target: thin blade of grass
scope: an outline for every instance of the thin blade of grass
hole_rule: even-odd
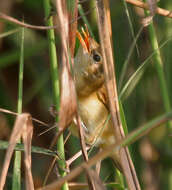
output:
[[[77,115],[76,119],[77,123],[77,124],[79,128],[79,133],[81,148],[82,154],[84,158],[84,159],[87,163],[89,159],[88,158],[87,150],[85,141],[84,132],[81,124],[81,120],[78,114]],[[88,184],[90,190],[96,190],[95,182],[90,173],[87,169],[86,171]]]
[[[17,109],[17,113],[20,114],[22,113],[22,108],[23,90],[23,81],[24,63],[24,28],[22,28],[21,31],[21,45],[19,67],[18,87],[18,98]],[[12,187],[13,190],[17,189],[20,190],[21,188],[21,153],[20,151],[16,151],[15,153],[14,164],[13,172]],[[19,138],[19,142],[21,142],[20,140]]]
[[[145,70],[148,65],[149,62],[153,57],[156,53],[160,49],[165,46],[168,42],[172,40],[172,38],[170,38],[168,39],[159,46],[159,49],[155,49],[151,54],[139,67],[132,75],[128,80],[126,84],[124,86],[119,94],[119,98],[123,101],[133,92],[133,90],[140,80],[143,75]]]
[[[126,73],[127,67],[129,63],[129,61],[131,57],[135,47],[136,47],[137,44],[136,44],[139,37],[144,27],[141,27],[136,36],[135,38],[134,36],[134,40],[130,48],[129,47],[129,52],[126,59],[125,58],[125,62],[124,62],[120,76],[118,88],[119,92],[120,91],[123,84],[124,77]]]
[[[22,29],[20,28],[16,28],[14,29],[13,29],[9,31],[5,32],[1,34],[0,33],[0,38],[3,38],[18,32]]]
[[[49,177],[51,172],[52,172],[53,169],[55,164],[56,164],[56,158],[54,158],[51,163],[48,169],[48,172],[47,172],[45,177],[43,181],[43,186],[45,186]]]
[[[31,152],[34,153],[46,155],[51,156],[57,156],[57,153],[55,151],[51,151],[51,150],[39,147],[32,146],[31,148]],[[6,150],[8,148],[9,144],[9,142],[0,140],[0,149],[2,150]],[[14,149],[15,150],[24,151],[24,145],[20,143],[17,143]]]
[[[155,118],[151,120],[147,123],[140,127],[136,130],[132,132],[128,135],[127,135],[126,139],[122,142],[120,146],[125,146],[130,144],[134,142],[147,134],[153,129],[160,126],[162,124],[164,124],[172,119],[172,111],[167,113],[166,113]]]
[[[119,95],[119,98],[123,101],[131,94],[138,83],[142,77],[146,68],[146,66],[147,66],[149,62],[147,61],[146,61],[142,64],[141,65],[129,79],[122,89]]]
[[[131,19],[128,8],[127,4],[125,0],[122,1],[124,6],[128,21],[131,33],[133,40],[134,41],[135,41],[135,45],[138,57],[140,56],[140,54],[137,43],[136,42],[137,41],[134,33],[134,29]]]

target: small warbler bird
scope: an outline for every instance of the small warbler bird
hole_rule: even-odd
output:
[[[105,81],[104,76],[102,58],[100,45],[92,38],[90,36],[87,27],[86,30],[82,29],[82,35],[77,30],[77,36],[79,40],[81,45],[79,48],[74,61],[74,74],[78,103],[78,112],[80,116],[82,123],[83,129],[84,127],[85,140],[88,145],[94,145],[99,147],[103,149],[104,148],[116,142],[113,133],[112,121],[110,117],[110,112],[108,108],[107,93],[104,85]],[[112,157],[119,168],[121,168],[119,165],[119,156],[118,152],[113,152]],[[73,122],[71,126],[71,130],[74,135],[77,135],[77,129],[76,122]]]

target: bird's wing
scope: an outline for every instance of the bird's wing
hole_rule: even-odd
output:
[[[105,87],[105,85],[104,85],[98,90],[97,94],[98,98],[105,106],[109,111],[109,105],[107,91]]]

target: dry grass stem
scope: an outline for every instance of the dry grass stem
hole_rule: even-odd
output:
[[[15,112],[13,112],[11,111],[6,109],[0,108],[0,112],[10,114],[16,116],[21,115]],[[43,126],[49,127],[49,124],[46,123],[37,119],[33,118],[32,117],[32,121],[34,121],[39,124]]]
[[[69,168],[72,163],[78,158],[82,155],[82,151],[80,151],[78,152],[68,160],[66,162],[67,167]],[[90,147],[86,147],[86,151],[90,149]]]
[[[148,10],[150,10],[150,6],[146,3],[143,2],[139,0],[126,0],[126,2],[138,7]],[[172,11],[171,11],[157,7],[155,10],[155,13],[169,18],[172,18]]]
[[[112,42],[110,29],[111,31],[111,23],[109,14],[110,14],[109,4],[108,0],[97,0],[96,3],[96,7],[98,18],[98,23],[99,33],[101,45],[103,61],[104,70],[105,78],[105,84],[107,91],[111,116],[114,128],[114,137],[118,143],[120,141],[125,137],[121,122],[120,118],[119,109],[118,99],[115,75],[114,70],[114,66],[112,46],[111,42]],[[136,190],[140,189],[140,187],[135,170],[135,169],[132,163],[127,147],[120,149],[120,163],[129,188],[131,190]]]
[[[81,147],[82,153],[83,156],[85,161],[88,162],[88,156],[86,146],[84,134],[84,131],[81,125],[81,120],[78,114],[77,115],[77,119],[76,117],[77,124],[79,127],[79,134]],[[89,187],[90,190],[95,190],[95,187],[93,179],[88,171],[86,171],[87,175],[87,179]]]
[[[15,24],[23,27],[28,28],[39,30],[45,30],[54,29],[58,28],[58,26],[54,26],[50,27],[46,26],[40,26],[28,24],[20,21],[1,12],[0,13],[0,19],[2,19]],[[138,7],[149,10],[149,6],[148,4],[138,0],[126,0],[126,2]],[[165,17],[172,18],[172,12],[168,10],[161,8],[157,7],[155,11],[155,13]],[[73,20],[70,22],[71,24],[75,22],[78,18],[75,20]],[[87,12],[90,13],[90,12],[91,11]],[[81,18],[80,16],[79,18]]]
[[[50,165],[46,175],[43,182],[43,186],[45,186],[47,182],[49,176],[55,164],[56,164],[57,158],[53,158],[53,159]]]

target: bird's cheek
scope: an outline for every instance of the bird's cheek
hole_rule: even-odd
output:
[[[101,73],[104,73],[103,64],[101,62],[99,69]]]
[[[103,69],[103,65],[101,64],[97,65],[94,65],[93,73],[97,78],[98,79],[103,77],[104,75]]]

